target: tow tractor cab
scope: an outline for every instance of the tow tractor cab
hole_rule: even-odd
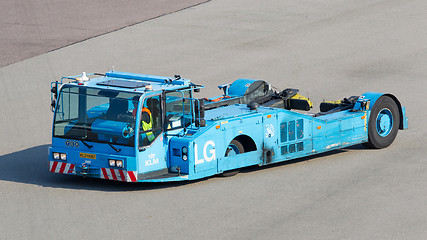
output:
[[[310,110],[312,103],[306,98],[298,94],[298,89],[286,89],[280,92],[273,91],[268,83],[262,80],[238,79],[232,83],[219,86],[224,95],[212,98],[197,99],[192,95],[203,87],[177,75],[172,78],[112,71],[104,74],[93,73],[63,78],[51,84],[52,110],[54,114],[52,137],[52,145],[49,149],[49,168],[51,172],[130,182],[151,182],[174,181],[197,179],[217,174],[234,175],[240,168],[252,165],[263,165],[292,159],[360,143],[366,143],[375,148],[382,148],[390,145],[396,136],[398,128],[407,129],[406,111],[392,94],[368,93],[338,101],[321,103],[321,112],[316,114],[296,112],[291,109]]]

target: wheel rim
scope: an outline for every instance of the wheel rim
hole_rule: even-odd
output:
[[[393,116],[390,110],[386,108],[384,108],[379,112],[376,120],[377,132],[381,137],[386,137],[391,131],[393,127]]]
[[[230,144],[228,147],[229,150],[227,156],[233,156],[239,154],[240,152],[237,146],[233,144]]]

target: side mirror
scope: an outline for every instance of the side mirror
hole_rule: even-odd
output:
[[[228,84],[223,84],[219,86],[218,87],[218,88],[223,90],[225,96],[229,96],[228,95],[229,86],[232,84],[226,83]]]
[[[57,89],[57,83],[53,83],[55,84],[51,87],[51,92],[53,95],[55,100],[57,97],[57,91],[58,87]]]
[[[55,110],[56,104],[56,100],[55,99],[51,101],[51,111],[54,112]]]
[[[194,102],[195,110],[195,114],[196,122],[195,120],[196,127],[197,127],[201,126],[202,127],[206,126],[206,122],[204,118],[205,116],[205,112],[204,99],[200,99],[197,101],[196,99]]]
[[[56,106],[56,102],[58,95],[58,82],[52,82],[51,85],[51,110],[53,113]]]

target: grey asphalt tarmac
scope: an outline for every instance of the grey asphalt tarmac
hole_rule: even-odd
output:
[[[89,1],[81,0],[45,0],[41,1],[21,0],[1,0],[0,5],[0,67],[5,66],[50,51],[103,34],[113,31],[138,23],[184,9],[208,1],[206,0],[94,0]]]
[[[427,239],[427,165],[425,96],[427,88],[427,30],[427,2],[422,0],[357,1],[343,0],[316,1],[312,0],[266,0],[213,0],[206,3],[107,34],[0,68],[0,123],[0,232],[3,239],[136,239],[423,239]],[[399,132],[394,143],[386,149],[374,150],[356,146],[301,160],[259,168],[251,166],[232,178],[214,177],[195,182],[159,184],[128,184],[51,174],[47,170],[47,147],[50,142],[52,115],[50,111],[50,82],[63,76],[91,72],[104,72],[113,66],[116,70],[170,76],[179,74],[205,86],[204,96],[220,95],[216,86],[240,78],[262,78],[280,89],[291,87],[298,88],[318,105],[323,99],[334,100],[371,91],[394,93],[407,108],[410,129]]]

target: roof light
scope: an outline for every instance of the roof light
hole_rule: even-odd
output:
[[[147,90],[151,90],[149,91],[153,90],[152,85],[146,85],[145,88]]]

